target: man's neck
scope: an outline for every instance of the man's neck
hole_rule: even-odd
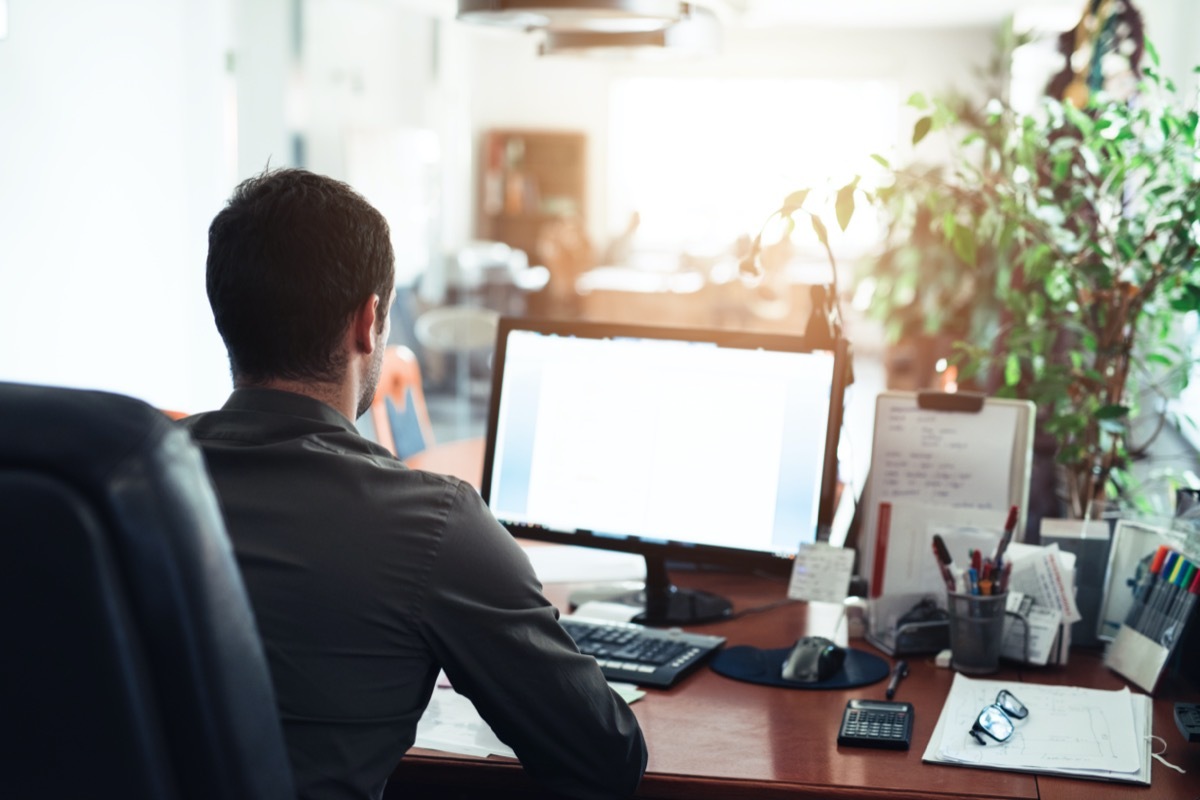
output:
[[[251,383],[235,382],[235,388],[262,388],[299,394],[321,402],[331,407],[353,422],[357,406],[357,398],[352,388],[345,382],[332,383],[283,379],[269,379],[265,381]]]

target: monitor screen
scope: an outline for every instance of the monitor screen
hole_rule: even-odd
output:
[[[812,348],[803,337],[772,334],[506,319],[499,326],[482,491],[495,516],[517,536],[634,552],[653,558],[750,565],[793,557],[801,543],[816,541],[819,527],[831,518],[844,364],[840,352]]]

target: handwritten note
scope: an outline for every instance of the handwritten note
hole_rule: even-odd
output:
[[[892,524],[897,509],[934,508],[999,512],[998,522],[985,523],[988,528],[1003,524],[1003,515],[1013,503],[1021,504],[1027,476],[1033,403],[1008,400],[988,400],[979,411],[949,411],[921,408],[914,394],[884,393],[877,400],[870,480],[866,494],[860,570],[869,579],[872,598],[892,589],[882,585],[892,581],[892,546],[929,548],[907,538],[917,531],[923,541],[927,526],[912,518],[905,520],[905,531]],[[910,566],[907,577],[898,578],[897,591],[914,574]],[[905,563],[917,551],[907,550],[900,559]],[[920,559],[932,558],[925,552],[920,552]]]
[[[896,402],[880,405],[875,435],[877,444],[872,465],[878,470],[873,479],[878,481],[878,501],[906,500],[958,507],[1007,508],[1014,441],[1019,408],[988,403],[980,412],[949,413],[922,409],[914,403]]]
[[[825,543],[802,544],[796,557],[788,590],[788,598],[812,601],[842,603],[847,597],[855,553],[852,549],[831,546]]]

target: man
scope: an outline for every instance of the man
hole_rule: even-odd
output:
[[[645,742],[632,712],[607,686],[593,658],[580,655],[543,595],[525,555],[469,486],[455,479],[409,470],[382,448],[358,436],[352,423],[370,404],[378,378],[393,289],[393,252],[385,219],[347,185],[300,170],[278,170],[243,182],[210,226],[206,285],[217,327],[227,347],[235,389],[222,409],[184,420],[205,455],[263,639],[297,786],[304,798],[378,798],[400,757],[411,745],[440,668],[518,756],[530,776],[545,787],[579,798],[631,795],[646,765]]]

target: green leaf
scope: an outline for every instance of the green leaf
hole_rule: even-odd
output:
[[[1157,50],[1150,40],[1148,39],[1144,41],[1146,53],[1149,55],[1151,61],[1156,67],[1161,65],[1160,57]],[[1196,69],[1200,70],[1200,66]]]
[[[1128,406],[1112,404],[1100,407],[1095,413],[1096,419],[1103,420],[1120,419],[1128,416],[1130,410]]]
[[[1015,354],[1010,353],[1006,358],[1005,369],[1005,383],[1009,386],[1014,386],[1020,381],[1021,373],[1020,361],[1019,357]]]
[[[909,96],[906,104],[911,107],[920,110],[924,110],[928,108],[929,104],[928,100],[924,94],[920,92],[916,92]]]
[[[956,226],[953,236],[953,249],[962,261],[972,266],[976,266],[977,246],[975,234],[973,228],[962,226]]]
[[[915,123],[912,138],[912,144],[916,146],[930,132],[932,124],[932,118],[927,116],[921,118]]]
[[[891,167],[889,161],[881,155],[877,154],[871,154],[870,157],[886,169],[890,169]]]
[[[810,219],[812,228],[819,240],[823,245],[828,246],[828,235],[826,227],[820,218],[813,214]]]
[[[854,213],[855,207],[854,191],[857,179],[853,182],[845,186],[838,190],[835,203],[835,210],[838,223],[841,230],[845,231]]]
[[[809,189],[801,189],[793,192],[786,197],[780,209],[780,213],[785,216],[789,215],[802,207],[811,190]]]

